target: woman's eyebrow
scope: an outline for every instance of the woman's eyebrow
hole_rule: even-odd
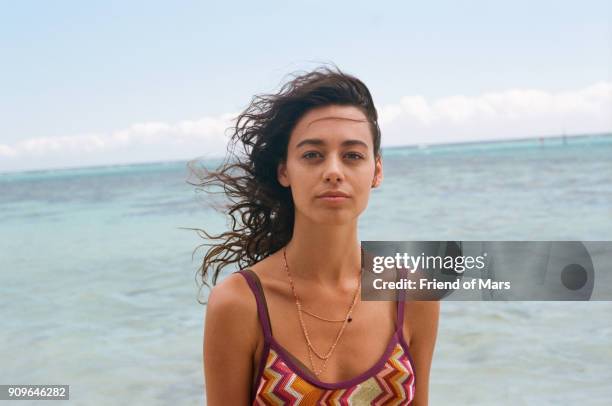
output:
[[[307,145],[323,146],[327,143],[323,139],[315,138],[308,138],[310,139],[305,139],[301,141],[296,145],[296,149],[302,146]],[[340,146],[350,146],[359,145],[368,148],[368,145],[364,142],[360,140],[354,139],[350,139],[342,142]]]

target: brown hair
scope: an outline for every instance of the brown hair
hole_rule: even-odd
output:
[[[192,229],[205,239],[220,240],[218,244],[201,244],[196,249],[205,246],[211,247],[206,253],[198,272],[203,283],[208,286],[207,279],[210,275],[214,286],[223,267],[236,263],[239,268],[248,267],[272,254],[288,243],[292,236],[294,223],[294,205],[290,188],[283,187],[277,180],[277,165],[286,160],[290,134],[298,121],[305,113],[314,108],[331,105],[356,106],[363,112],[370,124],[373,140],[375,157],[380,156],[381,137],[376,110],[370,92],[363,82],[351,75],[344,73],[335,67],[321,67],[303,74],[292,74],[293,79],[283,85],[278,93],[253,96],[250,104],[237,118],[227,150],[225,162],[215,171],[206,170],[204,175],[197,175],[200,181],[196,183],[187,182],[202,189],[218,185],[231,202],[227,207],[227,215],[231,220],[231,230],[214,236],[201,229]],[[234,151],[239,144],[244,154],[238,154]]]

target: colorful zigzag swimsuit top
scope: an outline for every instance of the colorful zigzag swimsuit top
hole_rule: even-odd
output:
[[[264,346],[258,370],[254,380],[251,395],[252,404],[257,405],[410,405],[415,395],[415,379],[414,364],[402,332],[404,308],[403,303],[403,296],[397,302],[397,310],[396,329],[383,355],[375,365],[355,378],[337,383],[328,383],[320,381],[299,361],[279,344],[272,335],[270,321],[264,293],[258,276],[251,269],[244,269],[237,272],[244,276],[256,299],[259,320],[262,327],[264,338]],[[400,289],[400,295],[406,293]]]

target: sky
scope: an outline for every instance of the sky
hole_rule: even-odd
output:
[[[324,63],[333,63],[364,81],[371,91],[380,116],[383,147],[593,133],[612,132],[612,1],[396,1],[222,2],[200,1],[3,1],[0,28],[0,172],[181,160],[224,154],[232,119],[246,107],[254,94],[276,92],[290,73],[312,69]]]

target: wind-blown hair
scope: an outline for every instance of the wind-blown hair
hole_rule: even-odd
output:
[[[272,254],[288,243],[292,236],[294,224],[294,204],[290,188],[283,187],[277,180],[277,170],[279,163],[286,161],[290,134],[301,117],[311,109],[331,105],[354,106],[359,108],[368,120],[373,138],[374,156],[380,157],[380,133],[377,114],[370,92],[363,82],[355,77],[334,68],[320,67],[310,72],[292,75],[293,79],[283,85],[277,94],[255,95],[246,109],[237,117],[235,126],[231,127],[232,134],[224,163],[215,171],[206,171],[204,176],[199,175],[200,183],[187,182],[200,188],[220,186],[231,203],[227,207],[227,215],[231,220],[231,230],[214,236],[201,229],[195,229],[202,238],[221,241],[216,244],[203,244],[197,247],[209,246],[198,272],[203,283],[208,286],[207,278],[211,277],[214,286],[222,269],[231,264],[237,264],[239,268],[248,267]],[[234,153],[237,146],[242,146],[243,154]]]

